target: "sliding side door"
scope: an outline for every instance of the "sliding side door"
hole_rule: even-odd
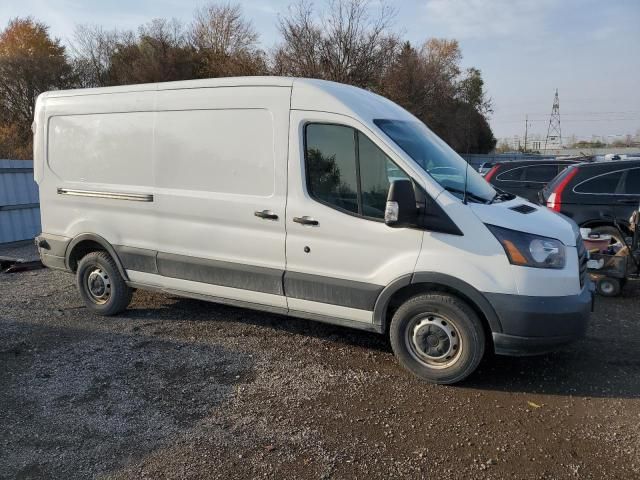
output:
[[[182,292],[200,294],[215,298],[235,300],[244,304],[270,305],[278,312],[286,309],[282,280],[285,264],[285,214],[289,87],[221,87],[158,92],[154,147],[155,201],[157,206],[158,248],[154,271],[130,273],[131,280],[155,284]]]

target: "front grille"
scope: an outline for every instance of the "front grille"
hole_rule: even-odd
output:
[[[581,236],[579,234],[576,240],[576,245],[578,257],[579,271],[580,287],[582,288],[585,284],[587,272],[587,266],[588,256]]]

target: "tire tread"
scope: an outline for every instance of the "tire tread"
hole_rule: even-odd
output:
[[[94,251],[87,254],[78,262],[78,266],[76,278],[77,287],[87,307],[99,314],[105,316],[115,315],[125,310],[131,301],[133,291],[124,281],[114,260],[107,251]],[[110,270],[109,275],[111,280],[112,292],[110,300],[105,305],[97,305],[90,300],[83,284],[82,277],[86,265],[97,263],[101,264]]]
[[[410,298],[401,305],[395,313],[391,321],[390,338],[393,350],[401,365],[417,376],[432,383],[445,384],[451,384],[459,382],[468,377],[477,367],[484,355],[485,347],[485,335],[483,326],[475,311],[463,300],[456,296],[448,293],[432,292],[434,293],[421,293]],[[457,326],[459,330],[470,330],[465,332],[467,350],[471,349],[471,355],[462,366],[458,363],[441,370],[431,369],[417,362],[407,350],[404,341],[404,331],[400,325],[407,315],[411,318],[412,312],[429,306],[427,305],[440,305],[447,309],[460,313],[466,318],[459,319]]]

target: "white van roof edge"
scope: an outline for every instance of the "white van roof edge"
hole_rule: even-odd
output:
[[[150,91],[158,91],[180,89],[211,88],[220,87],[247,86],[258,86],[291,87],[295,79],[291,77],[259,76],[246,76],[244,77],[224,77],[205,79],[186,80],[165,82],[134,84],[103,87],[84,88],[61,90],[54,90],[43,93],[42,96],[48,98],[67,96],[76,96],[102,94]]]
[[[291,108],[297,110],[319,110],[321,105],[332,112],[357,118],[369,124],[373,118],[416,119],[411,114],[386,98],[368,90],[357,87],[326,80],[303,78],[268,76],[250,76],[246,77],[229,77],[126,85],[118,86],[51,91],[40,94],[39,101],[56,98],[114,94],[206,88],[239,87],[292,87]]]

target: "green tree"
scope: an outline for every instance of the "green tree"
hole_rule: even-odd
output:
[[[69,87],[72,83],[72,69],[67,59],[64,48],[58,39],[52,39],[49,35],[47,26],[30,18],[17,18],[10,21],[6,29],[0,32],[0,157],[32,158],[32,139],[31,128],[37,96],[44,91]]]

